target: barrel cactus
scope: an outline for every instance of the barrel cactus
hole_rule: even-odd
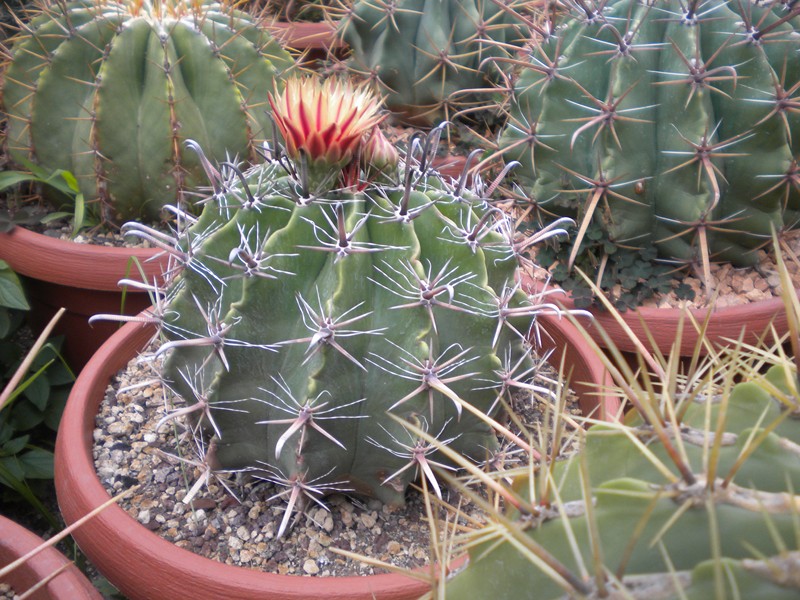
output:
[[[187,190],[205,181],[197,157],[183,148],[185,139],[197,140],[211,157],[223,161],[228,155],[254,160],[257,147],[272,134],[266,94],[275,79],[293,65],[288,54],[247,14],[211,0],[81,0],[70,2],[40,2],[10,42],[5,64],[2,103],[9,124],[5,142],[10,159],[23,167],[29,159],[51,172],[60,169],[73,172],[85,200],[95,205],[98,218],[114,224],[133,219],[159,221],[163,205],[183,202]]]
[[[611,244],[632,249],[654,243],[662,260],[703,265],[707,274],[710,261],[728,261],[743,267],[757,260],[755,249],[769,243],[770,231],[794,228],[800,215],[800,172],[798,166],[800,59],[799,4],[789,1],[666,0],[660,3],[638,0],[570,1],[562,23],[544,27],[518,79],[508,122],[498,141],[505,158],[522,162],[515,174],[540,214],[576,216],[579,226],[570,261],[571,266],[588,225],[593,221],[602,225]]]
[[[511,510],[471,536],[470,563],[445,584],[447,598],[516,598],[523,589],[544,600],[570,598],[691,599],[766,598],[788,600],[800,596],[800,549],[797,530],[800,511],[800,397],[795,369],[777,364],[763,377],[733,386],[729,379],[717,390],[694,390],[680,397],[667,390],[662,397],[654,392],[644,411],[632,411],[624,423],[594,425],[587,433],[584,448],[567,460],[542,471],[535,485],[521,477],[513,486],[524,494],[536,488],[535,513],[523,515]]]
[[[498,398],[516,386],[529,387],[534,368],[527,339],[543,305],[532,303],[514,282],[519,249],[507,218],[484,198],[477,178],[470,190],[460,181],[445,180],[429,167],[436,130],[428,138],[415,137],[404,160],[376,127],[382,117],[373,94],[348,82],[289,79],[283,92],[270,99],[285,147],[271,147],[265,163],[243,172],[231,163],[218,168],[204,159],[214,190],[197,220],[172,243],[138,223],[128,230],[149,237],[172,253],[183,270],[161,297],[156,318],[165,340],[158,353],[165,355],[162,379],[186,404],[174,414],[195,414],[197,423],[212,434],[205,460],[219,470],[251,472],[285,488],[291,507],[342,489],[401,505],[407,485],[420,474],[439,492],[432,466],[443,462],[434,447],[418,438],[406,427],[409,421],[464,455],[479,459],[496,443],[486,417],[497,412]]]
[[[516,28],[512,1],[468,0],[400,0],[389,2],[371,2],[367,0],[358,0],[339,22],[339,32],[352,50],[351,69],[378,81],[388,107],[407,118],[423,121],[434,122],[449,118],[458,111],[488,103],[486,93],[497,80],[499,71],[491,59],[506,55],[505,46],[515,43],[520,36]]]

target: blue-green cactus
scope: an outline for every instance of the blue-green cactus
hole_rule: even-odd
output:
[[[497,443],[491,427],[474,412],[490,417],[498,411],[498,398],[531,377],[534,369],[527,340],[541,306],[534,305],[515,283],[519,247],[509,218],[482,195],[481,180],[466,188],[466,171],[459,181],[447,180],[429,168],[438,129],[427,138],[414,137],[404,161],[386,150],[368,107],[359,117],[372,129],[352,156],[348,145],[320,144],[318,132],[337,130],[330,137],[351,139],[350,131],[286,116],[312,95],[314,110],[298,109],[297,115],[325,115],[329,98],[343,89],[327,80],[322,94],[310,82],[288,82],[282,99],[274,101],[279,125],[292,140],[286,151],[268,155],[267,162],[243,173],[230,164],[218,171],[206,160],[214,191],[200,216],[170,248],[183,270],[163,296],[159,322],[165,341],[159,352],[167,355],[162,374],[167,385],[178,394],[212,436],[207,462],[225,470],[252,472],[287,488],[291,503],[344,488],[396,504],[403,503],[406,486],[420,474],[440,493],[431,465],[445,463],[434,446],[418,438],[406,425],[412,423],[465,456],[480,460]],[[337,100],[330,105],[342,123],[351,121]],[[134,226],[141,235],[151,235],[143,226]],[[377,174],[373,157],[385,167]],[[369,105],[363,97],[355,105]]]

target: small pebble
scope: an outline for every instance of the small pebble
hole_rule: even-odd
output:
[[[376,523],[377,519],[375,513],[371,512],[372,513],[365,513],[361,515],[361,521],[364,526],[369,529],[373,527]]]
[[[228,537],[228,545],[230,549],[238,550],[242,548],[243,544],[242,540],[235,536]]]

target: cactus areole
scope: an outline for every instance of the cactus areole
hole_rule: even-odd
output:
[[[131,219],[159,221],[163,205],[183,202],[184,191],[206,181],[195,154],[184,149],[184,140],[195,139],[215,161],[234,155],[245,160],[256,158],[255,148],[272,134],[266,95],[274,79],[293,64],[288,54],[251,17],[222,3],[199,0],[101,0],[41,4],[11,40],[1,98],[8,122],[6,142],[11,160],[22,165],[30,159],[49,170],[63,169],[74,173],[86,201],[98,205],[98,218],[118,223]]]
[[[493,415],[501,398],[517,387],[530,388],[535,369],[526,342],[541,306],[535,305],[514,284],[518,254],[508,218],[484,199],[479,179],[471,190],[461,181],[446,181],[428,166],[438,129],[427,138],[415,137],[404,161],[376,130],[376,100],[347,84],[288,81],[284,94],[271,98],[282,133],[291,140],[285,149],[271,149],[267,162],[243,173],[231,164],[218,169],[206,161],[214,190],[199,218],[182,233],[171,250],[184,269],[163,295],[157,320],[166,339],[159,352],[166,355],[162,378],[186,403],[175,414],[191,413],[211,436],[201,459],[218,469],[251,472],[282,487],[290,505],[287,515],[305,499],[345,490],[400,504],[408,483],[423,475],[428,486],[440,493],[432,467],[446,462],[423,432],[478,461],[497,444],[491,429],[476,413]],[[341,94],[334,111],[323,107],[333,91]],[[360,126],[356,144],[346,141]],[[132,225],[140,235],[148,235],[146,227]],[[341,160],[353,148],[349,163]]]
[[[592,218],[602,223],[612,241],[628,248],[655,242],[662,258],[680,263],[726,261],[748,266],[756,260],[754,249],[769,243],[771,229],[786,229],[797,226],[800,204],[800,171],[797,164],[800,135],[800,21],[800,4],[793,1],[668,0],[653,2],[638,0],[570,1],[567,21],[551,28],[533,49],[516,85],[515,101],[500,143],[506,157],[523,163],[516,173],[541,213],[575,216],[580,225],[575,248]]]

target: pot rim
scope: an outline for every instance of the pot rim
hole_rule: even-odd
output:
[[[134,279],[140,279],[138,263],[144,272],[147,281],[162,277],[167,267],[168,257],[166,252],[156,248],[111,247],[80,243],[52,237],[17,226],[9,232],[0,234],[0,259],[4,259],[16,273],[36,279],[70,287],[103,291],[119,291],[118,281],[125,276]]]
[[[266,28],[274,37],[282,42],[285,46],[299,50],[309,50],[313,49],[330,50],[343,49],[346,45],[337,33],[335,25],[324,21],[320,22],[293,21],[289,22],[281,21],[274,21],[265,23]]]
[[[21,594],[37,583],[46,579],[58,570],[64,569],[52,579],[32,598],[45,598],[69,600],[102,600],[102,596],[72,561],[53,546],[43,549],[5,577],[4,581],[10,584],[17,594]],[[4,566],[42,546],[46,542],[42,538],[22,525],[0,514],[0,566]]]
[[[693,308],[672,308],[638,307],[620,313],[625,322],[646,346],[650,346],[648,340],[652,338],[657,349],[664,353],[669,353],[676,339],[676,333],[681,330],[680,354],[684,356],[692,355],[701,338],[691,323],[691,318],[701,326],[707,319],[706,340],[716,347],[733,345],[741,335],[744,343],[755,343],[773,327],[779,336],[788,331],[788,321],[783,301],[779,296],[765,300],[733,306]],[[607,311],[589,307],[594,322],[586,329],[601,347],[606,347],[606,343],[599,331],[597,325],[606,332],[620,351],[637,353],[637,348],[614,317]],[[541,282],[532,278],[529,273],[521,273],[522,289],[528,293],[541,291],[545,285]],[[554,301],[567,309],[574,309],[574,302],[568,292]],[[701,353],[708,353],[704,345]],[[800,288],[794,291],[800,295]]]

